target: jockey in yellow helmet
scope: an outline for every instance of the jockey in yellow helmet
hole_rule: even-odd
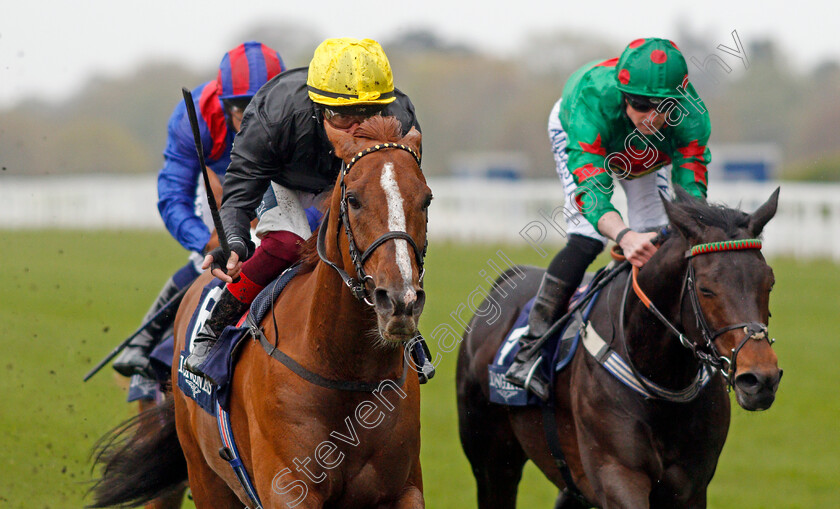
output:
[[[351,130],[366,118],[378,114],[393,116],[400,120],[404,135],[413,127],[419,128],[413,105],[407,96],[394,87],[390,63],[378,42],[368,39],[338,38],[325,40],[318,46],[308,67],[289,70],[270,81],[258,92],[245,112],[240,133],[236,138],[225,180],[221,217],[231,249],[230,259],[224,261],[220,248],[210,252],[204,262],[204,269],[212,267],[213,274],[227,283],[221,297],[195,339],[193,350],[184,363],[188,370],[202,375],[201,367],[220,332],[237,316],[244,312],[258,293],[286,268],[298,259],[298,248],[311,232],[303,209],[319,200],[319,194],[331,191],[342,165],[326,135],[323,123],[328,121],[334,128]],[[258,214],[257,236],[262,240],[256,251],[249,235],[249,222]]]

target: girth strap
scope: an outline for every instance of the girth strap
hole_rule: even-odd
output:
[[[580,491],[573,479],[560,443],[560,437],[557,429],[556,414],[556,409],[552,401],[542,405],[542,417],[544,433],[546,438],[549,451],[554,459],[557,466],[566,485],[566,492],[574,497],[584,506],[589,507],[588,502]]]
[[[217,401],[216,403],[217,423],[223,447],[219,449],[219,454],[221,458],[228,462],[236,475],[243,489],[253,505],[253,509],[262,509],[261,502],[255,488],[241,459],[235,441],[228,412],[225,411]]]

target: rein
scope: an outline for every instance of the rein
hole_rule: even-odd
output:
[[[684,253],[688,261],[682,292],[687,292],[697,324],[703,338],[703,343],[700,347],[685,336],[653,303],[640,287],[637,279],[639,270],[636,266],[632,270],[632,287],[636,295],[649,311],[679,339],[681,345],[689,349],[695,358],[705,365],[720,371],[727,382],[727,389],[731,389],[734,382],[732,378],[736,370],[738,353],[751,338],[757,341],[766,340],[771,346],[775,341],[768,337],[766,324],[755,322],[746,322],[725,326],[716,330],[711,329],[705,317],[697,294],[695,273],[691,260],[696,256],[718,252],[753,249],[760,250],[762,246],[760,239],[745,239],[741,240],[732,240],[695,245]],[[737,346],[731,350],[731,357],[723,356],[714,344],[714,340],[724,333],[743,328],[744,336]],[[624,325],[623,320],[624,305],[622,305],[621,331],[623,336]],[[631,366],[636,374],[635,367]]]
[[[406,151],[413,156],[419,167],[421,163],[421,158],[413,149],[403,144],[391,143],[380,143],[357,153],[348,163],[344,164],[340,176],[341,199],[339,213],[339,223],[343,224],[349,247],[349,254],[356,270],[356,278],[351,276],[339,266],[328,259],[325,246],[326,232],[329,215],[329,208],[325,213],[317,238],[317,254],[321,260],[337,272],[345,284],[351,291],[354,297],[370,306],[374,305],[370,299],[367,284],[372,278],[364,269],[364,264],[376,249],[388,241],[397,239],[404,240],[412,247],[420,272],[419,281],[422,282],[425,273],[424,260],[428,245],[428,238],[421,251],[410,234],[403,231],[389,231],[375,240],[361,253],[358,248],[350,225],[345,181],[345,177],[359,159],[371,153],[386,149],[397,149]]]

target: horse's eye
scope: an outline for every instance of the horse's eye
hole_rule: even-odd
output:
[[[712,291],[706,288],[702,287],[699,288],[699,289],[702,295],[706,297],[714,297],[716,294]]]
[[[426,210],[430,205],[434,196],[430,195],[428,196],[427,196],[423,203],[422,208],[424,210]]]
[[[359,209],[361,206],[361,204],[357,197],[353,194],[348,194],[347,197],[347,202],[351,208],[355,209]]]

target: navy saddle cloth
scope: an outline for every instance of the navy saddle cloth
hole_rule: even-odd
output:
[[[191,373],[184,368],[183,364],[191,349],[193,340],[222,291],[223,285],[221,280],[215,279],[206,285],[202,292],[200,303],[193,315],[187,328],[188,336],[184,351],[180,352],[177,384],[182,392],[193,399],[205,410],[212,415],[216,415],[216,401],[225,410],[229,410],[231,381],[238,350],[249,331],[244,318],[235,325],[227,326],[219,337],[202,369],[208,375],[218,382],[218,386],[214,386],[205,378]],[[259,294],[250,307],[249,312],[254,318],[258,324],[272,308],[274,302],[291,279],[298,273],[300,266],[296,264],[285,271]]]
[[[520,339],[528,330],[528,317],[536,296],[526,303],[512,328],[498,349],[492,363],[488,366],[490,402],[510,406],[541,405],[542,401],[536,396],[524,389],[511,384],[505,379],[505,375],[520,348]],[[545,379],[553,386],[555,374],[567,366],[575,353],[580,341],[581,325],[585,324],[598,297],[597,292],[582,311],[578,310],[573,318],[569,320],[564,328],[555,334],[544,343],[541,352],[542,360],[539,367]],[[570,307],[584,296],[589,285],[584,285],[577,290],[570,303]]]

